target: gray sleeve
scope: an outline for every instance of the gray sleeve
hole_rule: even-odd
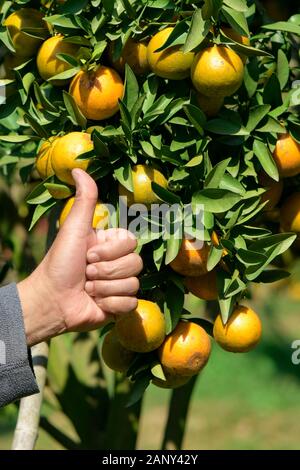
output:
[[[27,347],[22,310],[17,289],[16,284],[11,284],[0,289],[0,407],[8,404],[20,398],[39,392],[31,364],[31,356]]]

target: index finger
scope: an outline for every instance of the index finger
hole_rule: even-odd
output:
[[[136,239],[131,236],[120,236],[116,233],[114,237],[112,233],[107,234],[105,242],[103,239],[90,249],[87,254],[87,261],[90,263],[94,263],[102,261],[110,261],[118,259],[131,253],[136,249],[137,243]]]

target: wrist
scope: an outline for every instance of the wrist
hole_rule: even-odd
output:
[[[17,284],[18,291],[22,309],[27,343],[29,347],[52,338],[65,331],[65,326],[61,316],[55,303],[55,298],[47,287],[47,283],[43,282],[43,276],[35,271],[27,278]]]

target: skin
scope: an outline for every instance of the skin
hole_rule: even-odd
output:
[[[28,347],[68,331],[88,331],[102,326],[114,315],[121,315],[134,309],[137,305],[136,293],[139,288],[139,282],[136,277],[142,269],[142,260],[134,251],[136,247],[136,239],[127,231],[123,229],[101,231],[97,234],[92,228],[92,220],[98,196],[97,186],[92,178],[80,169],[76,169],[71,173],[76,183],[76,199],[68,217],[47,254],[41,263],[30,276],[18,284],[18,288],[23,314]]]

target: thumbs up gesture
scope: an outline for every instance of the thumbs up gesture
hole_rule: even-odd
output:
[[[76,184],[76,197],[70,213],[60,230],[52,246],[41,263],[30,276],[18,284],[18,289],[24,316],[25,329],[28,345],[30,346],[68,331],[86,331],[98,328],[110,319],[111,315],[121,314],[134,309],[137,305],[136,294],[139,288],[137,276],[142,269],[142,260],[134,251],[136,247],[136,238],[125,229],[110,229],[96,233],[91,226],[98,197],[97,185],[89,175],[80,169],[74,169],[72,175]]]

